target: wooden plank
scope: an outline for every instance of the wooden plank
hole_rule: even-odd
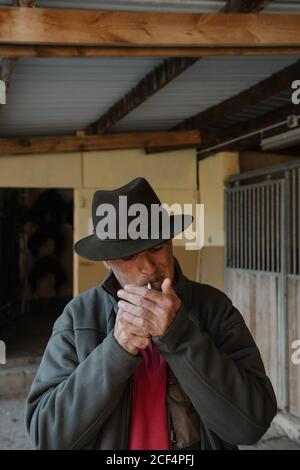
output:
[[[291,56],[300,57],[300,47],[291,46],[289,47],[259,47],[254,46],[236,47],[195,47],[191,48],[185,47],[107,47],[100,47],[56,46],[46,46],[0,45],[0,57],[164,57],[193,57],[198,58],[203,56]]]
[[[278,317],[277,296],[278,284],[276,276],[270,276],[266,274],[255,273],[239,270],[228,270],[228,294],[234,305],[238,308],[244,319],[260,351],[264,365],[273,385],[276,395],[279,396],[279,332]]]
[[[268,375],[273,385],[276,396],[279,397],[280,387],[280,380],[279,349],[279,329],[278,318],[277,295],[277,278],[273,276],[258,274],[256,276],[256,296],[254,300],[256,308],[255,314],[256,328],[255,340],[259,349]]]
[[[193,47],[205,46],[214,47],[235,46],[239,47],[250,46],[260,47],[265,46],[300,46],[300,15],[246,13],[218,13],[214,14],[130,12],[68,10],[60,9],[1,7],[0,12],[0,44],[47,45],[106,46],[179,47],[177,46]]]
[[[0,138],[0,156],[27,154],[49,153],[79,151],[98,150],[119,149],[142,148],[160,145],[170,147],[170,145],[177,146],[181,144],[189,145],[192,147],[198,145],[201,141],[200,133],[197,131],[179,132],[158,132],[130,133],[87,136],[67,136],[20,138]]]
[[[289,315],[288,319],[289,335],[289,368],[289,386],[290,412],[299,417],[300,415],[300,365],[295,364],[290,360],[292,355],[296,351],[290,348],[293,342],[300,339],[300,317],[299,313],[300,297],[300,279],[288,279],[288,295]]]
[[[233,305],[237,307],[244,319],[247,326],[252,333],[251,328],[251,317],[250,280],[250,276],[249,272],[237,271],[231,269],[227,271],[228,281],[228,295],[232,301]]]

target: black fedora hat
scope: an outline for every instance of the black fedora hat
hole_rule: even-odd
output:
[[[99,190],[94,193],[92,207],[93,234],[75,242],[74,249],[77,254],[85,258],[96,261],[117,259],[136,254],[160,244],[167,239],[172,238],[185,230],[193,222],[193,216],[188,214],[170,215],[162,206],[160,200],[147,180],[142,177],[138,177],[116,190]],[[143,218],[137,217],[136,212]],[[156,218],[152,215],[159,214]],[[142,215],[140,209],[144,209]]]

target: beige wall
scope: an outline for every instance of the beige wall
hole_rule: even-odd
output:
[[[228,152],[222,152],[209,158],[200,161],[198,169],[199,173],[199,190],[200,202],[204,204],[204,223],[205,227],[204,234],[204,246],[200,253],[199,268],[199,274],[198,281],[209,284],[221,290],[224,290],[224,181],[231,175],[239,173],[239,157],[238,153]]]
[[[240,152],[240,171],[242,172],[259,169],[279,164],[288,162],[292,160],[299,159],[300,157],[281,154],[269,153],[248,151]]]
[[[82,174],[81,169],[81,155],[78,151],[77,153],[46,154],[36,155],[10,156],[0,158],[0,187],[49,188],[69,188],[80,187],[82,184],[81,178]]]
[[[153,154],[147,154],[141,149],[133,150],[95,151],[83,153],[83,187],[88,188],[100,188],[104,189],[115,188],[126,184],[129,180],[139,176],[143,176],[147,178],[152,186],[157,189],[184,190],[189,190],[196,189],[196,176],[195,172],[196,164],[196,151],[192,149]]]

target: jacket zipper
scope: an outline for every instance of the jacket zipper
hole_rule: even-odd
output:
[[[168,424],[170,440],[170,445],[171,449],[177,449],[178,447],[176,446],[177,440],[176,435],[173,424],[172,417],[170,411],[168,400],[169,392],[169,377],[170,379],[169,372],[169,367],[167,364],[167,408]]]
[[[171,448],[174,449],[178,449],[178,446],[176,445],[177,441],[176,435],[173,424],[171,414],[170,417],[170,432]]]

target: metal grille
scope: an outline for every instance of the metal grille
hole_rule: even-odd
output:
[[[226,216],[226,267],[231,268],[257,271],[274,272],[281,272],[282,234],[283,194],[283,180],[271,180],[249,185],[237,186],[227,189],[226,194],[226,201],[227,205]]]
[[[290,250],[289,269],[289,273],[293,275],[300,275],[300,168],[291,170],[289,175],[290,181],[290,205],[291,209],[290,214]]]

